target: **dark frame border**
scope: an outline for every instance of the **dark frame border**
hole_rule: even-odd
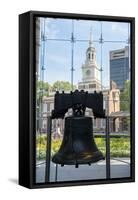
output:
[[[103,184],[116,183],[135,182],[135,18],[131,17],[108,16],[100,15],[77,14],[71,13],[44,12],[34,11],[29,11],[31,12],[24,13],[19,16],[19,49],[20,50],[19,57],[19,91],[20,89],[19,98],[19,109],[21,104],[24,104],[25,96],[21,101],[21,91],[23,88],[23,84],[22,79],[27,79],[29,86],[28,93],[29,96],[28,101],[28,112],[27,114],[29,122],[25,122],[25,127],[26,125],[28,130],[25,134],[22,130],[20,125],[23,118],[19,112],[19,116],[20,119],[19,124],[19,167],[19,184],[26,187],[31,188],[40,188],[51,187],[70,186],[88,185],[97,184]],[[35,171],[36,173],[35,164],[35,154],[36,156],[35,147],[35,139],[34,135],[35,131],[35,93],[36,89],[35,84],[36,80],[35,79],[35,53],[36,55],[35,48],[35,17],[43,17],[62,18],[69,19],[92,20],[101,21],[122,22],[126,22],[130,23],[131,53],[130,51],[131,61],[131,120],[131,177],[125,178],[100,179],[96,180],[71,181],[58,182],[54,183],[35,183]],[[29,68],[28,74],[27,78],[21,76],[26,75],[26,71],[24,74],[20,72],[22,67],[27,64]],[[21,51],[22,47],[28,50],[26,54],[28,53],[27,61],[23,60]],[[25,143],[29,152],[25,153],[20,153],[26,150],[22,141],[23,135],[29,134],[25,142]],[[26,21],[24,25],[27,25],[26,30],[28,30],[25,37],[22,32],[24,30],[21,26],[21,21]],[[25,161],[26,155],[28,159],[25,166],[26,170],[27,170],[25,175],[25,169],[20,165],[24,166],[23,159],[20,157],[23,156]],[[22,44],[22,36],[24,39],[28,38],[28,44]]]

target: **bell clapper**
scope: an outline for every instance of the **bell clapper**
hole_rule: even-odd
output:
[[[79,166],[77,162],[75,165],[75,168],[78,168]]]

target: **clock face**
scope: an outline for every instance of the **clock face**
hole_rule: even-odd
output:
[[[86,73],[87,76],[90,76],[91,72],[90,70],[87,70]]]

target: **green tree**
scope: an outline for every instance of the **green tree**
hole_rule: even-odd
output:
[[[57,81],[53,84],[52,89],[53,91],[57,91],[55,90],[62,91],[71,91],[72,89],[72,88],[71,84],[67,81]],[[76,87],[74,84],[73,89],[76,89]]]
[[[48,96],[49,94],[50,88],[51,90],[51,85],[47,82],[42,81],[38,81],[37,84],[36,88],[37,90],[37,95],[40,97],[44,96]]]
[[[121,111],[129,111],[130,109],[130,82],[128,79],[125,83],[125,85],[124,89],[120,94],[120,107]]]

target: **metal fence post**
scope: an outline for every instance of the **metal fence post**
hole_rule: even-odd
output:
[[[109,179],[110,179],[110,139],[109,124],[109,118],[110,117],[106,116],[106,178]]]
[[[51,116],[48,116],[47,121],[47,140],[46,155],[46,159],[45,174],[45,182],[49,182],[50,180],[50,169],[51,155],[51,134],[52,120]]]

